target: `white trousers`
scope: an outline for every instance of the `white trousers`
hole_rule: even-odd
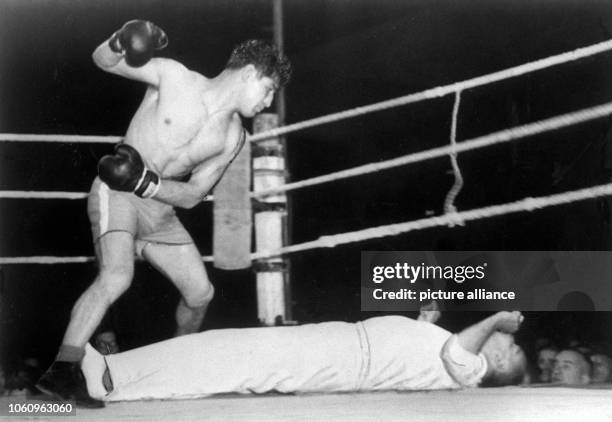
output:
[[[178,399],[203,397],[219,393],[312,392],[356,391],[365,373],[363,350],[367,348],[361,323],[328,322],[301,326],[214,330],[180,337],[121,353],[102,357],[92,348],[88,346],[82,366],[91,396],[109,401],[152,399]],[[104,359],[109,369],[114,388],[113,392],[106,395],[101,383],[101,374],[105,368]]]

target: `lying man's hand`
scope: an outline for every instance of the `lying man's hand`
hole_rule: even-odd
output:
[[[502,332],[511,334],[516,332],[519,328],[524,319],[523,315],[518,311],[514,311],[510,312],[506,311],[503,311],[496,314],[497,319],[496,324],[496,329]]]

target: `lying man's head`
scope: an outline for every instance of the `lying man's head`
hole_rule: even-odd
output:
[[[521,348],[515,344],[513,335],[519,328],[524,319],[523,315],[518,311],[500,311],[464,329],[459,333],[450,337],[442,347],[441,356],[445,368],[453,379],[462,386],[498,386],[523,383],[526,378],[527,370],[527,362],[525,354]]]
[[[516,385],[522,383],[525,378],[527,369],[527,361],[525,353],[520,346],[515,343],[514,335],[500,332],[495,332],[490,336],[481,349],[481,353],[485,356],[488,365],[488,369],[480,386],[489,387],[508,385]]]

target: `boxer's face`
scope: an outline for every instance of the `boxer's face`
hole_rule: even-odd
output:
[[[244,93],[242,102],[239,113],[245,117],[250,118],[260,113],[271,105],[278,85],[276,81],[272,78],[261,74],[254,66],[248,65],[244,70]]]

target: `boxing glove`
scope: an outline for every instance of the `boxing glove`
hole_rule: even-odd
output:
[[[157,174],[146,167],[138,151],[132,147],[126,144],[118,144],[115,148],[113,155],[106,155],[98,162],[98,174],[101,180],[107,184],[112,189],[127,192],[132,192],[138,196],[144,198],[152,198],[158,191],[161,184],[160,178]]]
[[[134,67],[140,67],[146,64],[153,56],[154,50],[160,50],[166,47],[168,43],[168,39],[163,30],[151,22],[140,20],[133,20],[128,22],[119,30],[112,35],[108,42],[112,51],[123,54],[128,65]]]

